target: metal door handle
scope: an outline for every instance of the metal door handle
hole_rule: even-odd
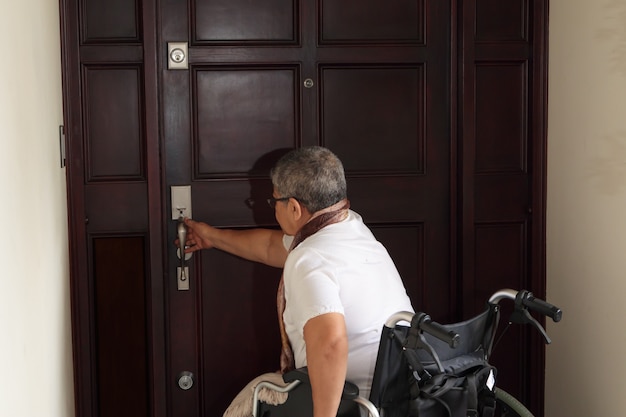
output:
[[[180,265],[180,275],[179,280],[183,281],[187,280],[187,272],[185,267],[186,253],[185,255],[184,250],[186,243],[187,231],[186,227],[184,223],[184,217],[181,215],[178,220],[177,229],[177,235],[179,242],[179,247],[178,254],[181,262]]]
[[[179,243],[179,247],[177,250],[177,255],[181,261],[177,268],[177,284],[178,290],[189,290],[189,267],[186,265],[186,261],[192,257],[192,253],[183,253],[186,245],[187,231],[184,221],[184,217],[181,215],[177,221],[177,236]]]
[[[191,202],[191,186],[171,186],[172,219],[177,221],[177,229],[176,231],[179,244],[177,251],[177,255],[180,260],[180,265],[176,268],[177,282],[178,290],[189,290],[189,267],[184,264],[192,257],[191,253],[184,253],[187,236],[187,229],[184,223],[184,217],[192,217]]]

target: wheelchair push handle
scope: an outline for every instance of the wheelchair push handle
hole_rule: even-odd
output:
[[[536,298],[529,290],[522,290],[518,291],[511,289],[501,289],[493,294],[489,299],[489,304],[497,304],[503,299],[509,299],[515,301],[516,306],[523,309],[527,308],[550,318],[555,322],[561,321],[562,316],[562,310],[559,308],[543,300]]]
[[[432,320],[430,316],[422,312],[418,313],[414,313],[406,311],[400,311],[391,316],[385,323],[385,327],[390,328],[394,328],[399,322],[404,321],[411,323],[411,327],[421,332],[425,332],[446,343],[451,347],[454,348],[458,346],[460,342],[460,336],[456,333],[447,329],[442,325]]]
[[[531,292],[526,290],[522,290],[518,291],[510,289],[503,289],[493,294],[489,299],[489,303],[493,305],[498,304],[500,300],[505,299],[514,300],[515,306],[514,310],[509,319],[510,323],[526,324],[530,324],[536,328],[541,334],[548,345],[551,341],[542,325],[528,312],[532,310],[549,317],[555,322],[561,321],[563,311],[559,308],[545,301],[535,298]]]
[[[562,310],[559,308],[543,300],[537,298],[532,295],[532,293],[525,291],[527,292],[521,292],[518,294],[522,294],[521,299],[523,305],[534,311],[551,318],[555,322],[559,322],[562,317]]]
[[[459,345],[460,341],[460,335],[453,331],[450,331],[440,324],[431,320],[430,316],[423,314],[422,318],[418,313],[415,317],[419,317],[420,319],[418,324],[418,328],[427,333],[448,344],[451,348],[455,348]]]

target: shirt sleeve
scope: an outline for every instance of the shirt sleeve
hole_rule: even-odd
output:
[[[282,237],[283,244],[285,248],[287,251],[289,250],[294,239],[294,236],[283,234],[283,239]]]

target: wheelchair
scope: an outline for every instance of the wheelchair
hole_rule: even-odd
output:
[[[458,323],[443,325],[435,322],[425,313],[399,312],[391,316],[383,326],[370,395],[368,399],[360,396],[358,386],[346,381],[337,417],[433,417],[490,416],[533,417],[532,413],[521,403],[511,395],[495,386],[495,368],[488,363],[500,317],[499,302],[504,299],[514,300],[515,306],[508,322],[532,325],[541,333],[547,345],[551,342],[544,329],[530,314],[530,310],[549,317],[555,322],[561,321],[562,312],[559,308],[536,298],[528,290],[519,291],[504,289],[493,294],[489,299],[484,312],[468,320]],[[283,374],[283,379],[286,385],[281,387],[267,380],[255,386],[252,417],[312,417],[311,389],[306,367]],[[269,389],[288,394],[286,402],[278,405],[267,404],[260,399],[261,389]],[[445,383],[450,389],[443,391],[444,383],[435,382],[450,375],[454,376],[454,384]],[[477,380],[472,372],[484,373],[478,387],[466,382]]]

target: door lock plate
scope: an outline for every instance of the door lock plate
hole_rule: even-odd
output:
[[[188,69],[188,42],[168,42],[167,46],[168,50],[168,69]]]
[[[185,266],[184,269],[179,266],[178,268],[177,266],[177,287],[178,291],[187,291],[190,289],[189,282],[190,281],[189,276],[189,267]]]
[[[171,220],[178,220],[181,216],[185,217],[192,218],[191,193],[191,188],[190,184],[185,186],[171,186]]]

